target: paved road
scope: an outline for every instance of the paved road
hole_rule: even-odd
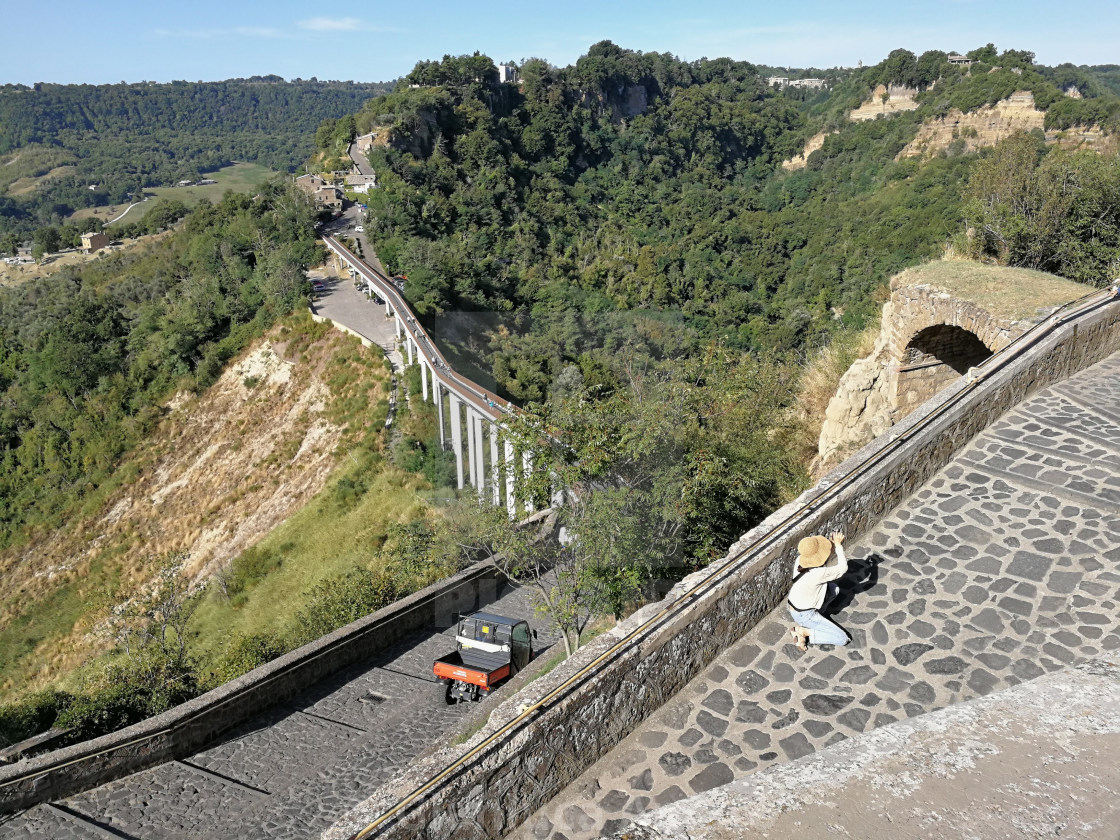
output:
[[[325,284],[325,291],[316,294],[314,305],[315,312],[366,337],[385,350],[396,370],[403,369],[404,362],[398,343],[394,318],[385,318],[385,305],[376,303],[355,287],[353,281],[339,277],[332,265],[328,272],[313,276]]]
[[[416,635],[390,653],[341,673],[230,733],[216,744],[186,760],[168,763],[52,804],[39,806],[0,825],[3,840],[92,840],[96,838],[190,838],[194,840],[276,840],[317,837],[331,823],[468,716],[501,699],[501,694],[481,704],[445,706],[430,678],[432,660],[454,648],[454,628],[434,629]],[[526,590],[508,588],[487,609],[500,614],[526,617],[537,628]],[[547,632],[540,632],[538,654],[557,640]]]
[[[1120,656],[1120,354],[1075,377],[1048,390],[1004,416],[918,492],[848,550],[853,561],[837,605],[836,620],[851,633],[848,648],[812,648],[802,655],[789,640],[790,618],[779,608],[724,654],[661,710],[512,835],[520,840],[584,840],[625,826],[628,817],[807,755],[865,731],[1014,685],[1086,658]]]
[[[356,150],[355,146],[351,144],[348,150],[349,157],[357,167],[362,175],[369,178],[376,178],[375,171],[370,164],[366,155]]]

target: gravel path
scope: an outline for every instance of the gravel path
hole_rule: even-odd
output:
[[[723,655],[661,710],[512,835],[519,840],[581,840],[626,826],[627,817],[807,755],[865,731],[1020,683],[1087,657],[1115,657],[1120,649],[1120,358],[1119,354],[1046,391],[1001,418],[923,488],[860,540],[846,546],[852,562],[834,610],[835,620],[852,634],[847,648],[815,647],[802,655],[789,640],[789,615],[780,607]]]

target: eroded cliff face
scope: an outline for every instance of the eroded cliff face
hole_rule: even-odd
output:
[[[805,167],[809,156],[815,151],[819,150],[823,145],[825,140],[832,132],[819,132],[807,141],[806,145],[802,153],[791,158],[782,163],[782,168],[787,171],[797,170]]]
[[[880,84],[873,90],[870,99],[858,108],[850,112],[849,117],[851,121],[857,122],[875,119],[878,117],[917,109],[919,105],[914,98],[918,93],[917,89],[893,85],[888,87]]]
[[[1018,91],[1011,96],[993,105],[982,107],[967,114],[953,108],[945,117],[925,122],[920,128],[916,137],[899,153],[898,158],[915,157],[930,157],[946,149],[955,141],[963,142],[962,153],[974,151],[983,146],[993,146],[1013,133],[1044,128],[1045,112],[1036,108],[1031,91]]]
[[[126,590],[140,589],[151,577],[163,552],[182,551],[189,555],[185,571],[196,585],[204,584],[211,572],[254,543],[302,507],[323,487],[336,462],[344,430],[329,417],[333,398],[327,380],[338,372],[336,356],[351,340],[334,330],[308,344],[293,344],[278,327],[228,368],[216,383],[201,394],[179,393],[167,406],[167,417],[130,458],[135,473],[96,510],[62,528],[33,535],[27,544],[0,552],[0,629],[17,619],[20,607],[47,598],[61,586],[74,581],[82,589],[92,564],[111,565]],[[70,633],[45,640],[35,650],[39,668],[32,686],[45,685],[110,647],[96,608],[78,619]],[[370,396],[381,397],[387,376],[378,376]]]
[[[816,471],[821,474],[834,466],[885,431],[898,419],[891,405],[890,396],[895,387],[896,367],[892,362],[889,347],[889,326],[895,313],[892,303],[888,301],[884,306],[879,335],[870,354],[854,362],[841,379],[836,393],[829,402],[819,441]]]

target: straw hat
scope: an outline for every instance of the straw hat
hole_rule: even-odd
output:
[[[799,564],[802,568],[814,568],[824,565],[831,555],[833,548],[832,542],[824,536],[817,535],[804,538],[798,542]]]

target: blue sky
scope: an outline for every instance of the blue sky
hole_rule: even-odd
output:
[[[286,77],[380,81],[402,76],[419,60],[480,50],[498,61],[538,56],[558,65],[569,64],[602,38],[636,50],[669,52],[687,60],[724,55],[761,64],[828,67],[878,62],[893,48],[967,50],[993,41],[999,48],[1033,49],[1041,63],[1120,63],[1120,3],[1091,0],[1066,5],[1032,0],[1014,3],[989,0],[940,0],[883,2],[810,0],[795,3],[572,0],[568,2],[455,3],[442,0],[316,4],[274,0],[268,3],[209,0],[111,0],[107,3],[0,1],[0,83],[212,80],[273,73]]]

